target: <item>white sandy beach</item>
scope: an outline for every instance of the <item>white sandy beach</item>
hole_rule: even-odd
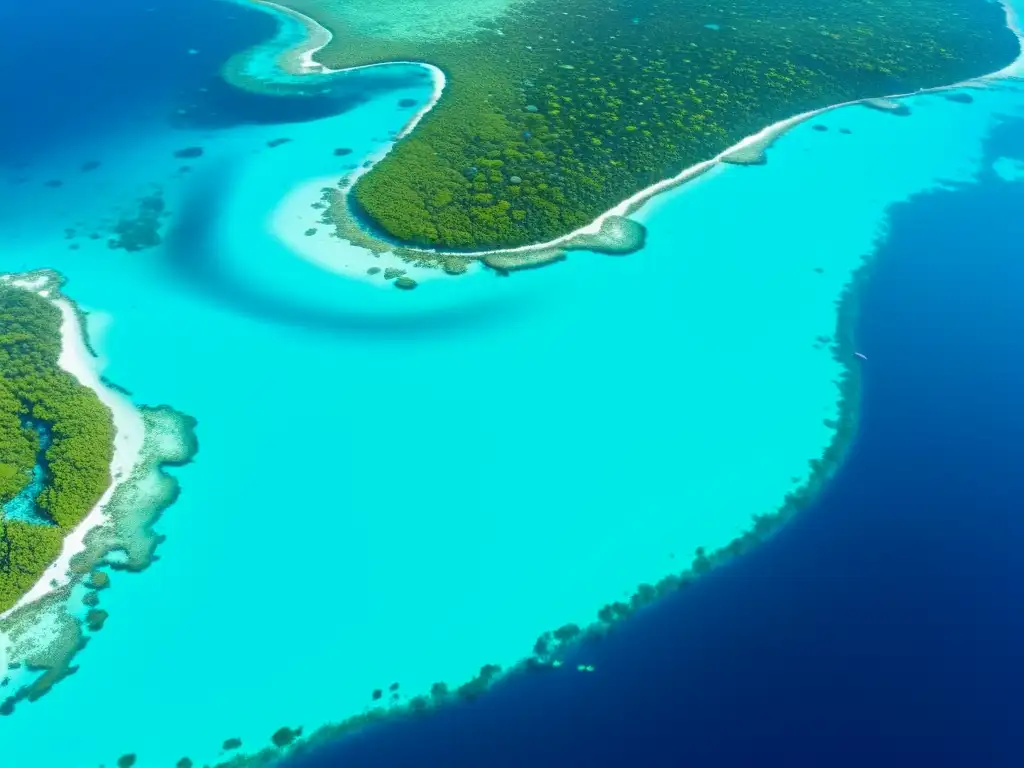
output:
[[[320,200],[323,188],[335,186],[337,179],[332,176],[306,181],[292,188],[281,200],[267,223],[268,230],[291,251],[323,269],[390,290],[395,290],[391,282],[383,277],[383,270],[393,268],[420,283],[433,280],[456,279],[441,270],[408,263],[390,252],[375,255],[367,249],[351,245],[333,235],[333,228],[321,223],[321,211],[311,206]],[[316,234],[306,236],[305,231],[316,228]],[[376,268],[380,271],[371,275],[366,270]]]
[[[842,103],[803,113],[781,120],[742,140],[710,159],[689,167],[673,177],[665,179],[638,192],[602,214],[586,226],[548,242],[514,248],[456,254],[463,256],[481,257],[499,253],[524,253],[568,245],[576,236],[597,234],[608,217],[628,215],[656,195],[696,178],[731,154],[753,146],[766,147],[797,124],[834,110],[859,104],[866,100],[858,100]],[[445,74],[435,66],[419,62],[392,62],[334,71],[315,62],[313,57],[332,40],[332,33],[310,17],[267,0],[249,0],[254,3],[285,14],[302,22],[309,32],[309,39],[294,50],[300,54],[290,74],[328,74],[394,64],[418,64],[430,70],[434,85],[432,97],[397,136],[396,140],[408,134],[439,99],[445,84]],[[982,87],[994,80],[1024,76],[1024,38],[1017,13],[1006,0],[1000,0],[1005,13],[1007,26],[1017,36],[1021,51],[1013,62],[1000,70],[978,78],[951,85],[883,97],[892,100],[964,87]],[[390,150],[392,143],[387,143],[381,152],[369,158],[371,166],[357,170],[350,177],[346,192],[365,173]]]
[[[95,361],[85,344],[85,330],[81,325],[78,315],[67,299],[59,298],[54,301],[62,313],[62,344],[59,365],[85,386],[89,387],[111,411],[115,425],[114,452],[111,467],[112,483],[94,507],[72,532],[66,536],[60,557],[44,573],[37,583],[12,608],[0,615],[1,620],[19,608],[38,600],[69,581],[68,569],[71,558],[84,550],[84,539],[88,531],[106,522],[105,509],[119,485],[127,480],[140,459],[145,428],[140,414],[124,396],[104,385]],[[37,291],[41,296],[48,297],[50,291],[39,288],[47,282],[44,277],[41,281],[25,282],[11,281],[16,285]]]

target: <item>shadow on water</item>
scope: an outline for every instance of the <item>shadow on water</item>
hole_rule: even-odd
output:
[[[424,88],[424,100],[429,92],[429,78],[421,68],[394,65],[375,72],[344,73],[324,80],[318,85],[307,85],[277,94],[257,94],[243,90],[224,81],[218,74],[200,86],[193,86],[188,92],[180,94],[181,108],[171,119],[172,127],[186,129],[224,129],[244,124],[267,125],[309,122],[336,116],[352,110],[376,97],[398,89],[420,86]]]
[[[165,265],[175,279],[214,301],[235,311],[265,321],[291,325],[329,333],[357,332],[377,334],[382,338],[404,339],[417,335],[450,332],[465,328],[482,328],[497,323],[503,324],[530,309],[530,303],[521,296],[493,296],[469,297],[457,306],[436,307],[422,313],[392,314],[370,313],[340,306],[316,306],[300,295],[286,295],[251,283],[219,257],[214,235],[222,201],[229,193],[234,162],[225,160],[195,177],[165,238]],[[267,249],[277,249],[282,259],[296,259],[283,246],[270,241],[268,236]],[[320,272],[323,276],[344,280],[327,272]]]

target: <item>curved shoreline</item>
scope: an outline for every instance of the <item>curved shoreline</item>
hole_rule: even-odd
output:
[[[864,98],[836,104],[798,114],[774,123],[730,146],[714,157],[688,167],[679,173],[643,189],[604,212],[587,225],[550,241],[511,248],[479,251],[458,251],[426,249],[391,241],[376,232],[363,231],[367,237],[406,254],[422,254],[424,258],[451,257],[488,262],[488,257],[515,256],[521,263],[519,267],[539,266],[559,260],[566,250],[586,249],[600,233],[606,222],[613,217],[625,218],[639,210],[646,202],[661,193],[682,185],[741,153],[760,155],[791,128],[817,116],[845,107],[894,100],[966,87],[985,87],[993,80],[1024,77],[1024,35],[1018,14],[1008,0],[999,0],[1006,17],[1006,25],[1018,40],[1018,54],[1016,59],[1000,70],[956,83],[904,93]],[[437,102],[445,84],[444,72],[434,65],[422,62],[398,61],[377,63],[334,70],[314,61],[314,56],[332,41],[333,33],[314,19],[298,11],[268,0],[233,0],[262,7],[271,13],[283,14],[301,23],[307,29],[307,39],[278,55],[277,60],[284,65],[289,53],[298,56],[298,66],[291,70],[281,67],[289,75],[334,74],[396,64],[411,64],[427,68],[434,80],[434,90],[431,97],[396,137],[394,141],[404,138]],[[349,218],[360,224],[364,224],[351,206],[349,193],[356,181],[390,151],[393,141],[379,153],[368,158],[369,166],[360,168],[344,178],[345,184],[340,189]],[[528,257],[534,252],[539,257],[534,261]]]
[[[77,309],[60,291],[59,278],[50,274],[30,273],[28,277],[5,275],[1,278],[16,286],[33,292],[52,301],[62,312],[61,349],[58,365],[81,384],[91,390],[110,411],[115,430],[110,485],[90,511],[65,538],[59,558],[46,569],[37,582],[9,609],[0,614],[0,621],[22,608],[36,602],[70,583],[72,579],[71,560],[86,549],[85,539],[89,532],[107,522],[106,507],[123,484],[128,481],[141,458],[145,428],[140,413],[122,394],[104,384],[93,354],[88,347],[87,333]]]
[[[446,74],[437,66],[422,62],[398,60],[338,69],[332,69],[315,61],[313,57],[333,40],[333,33],[313,19],[295,10],[268,0],[229,0],[247,5],[255,5],[269,9],[269,13],[283,14],[301,23],[307,31],[307,38],[296,45],[279,53],[276,58],[283,71],[293,76],[316,75],[327,75],[364,70],[395,65],[409,65],[425,68],[430,74],[433,90],[430,98],[410,119],[395,137],[396,141],[408,135],[420,121],[437,103],[446,84]],[[361,168],[349,176],[353,181],[370,168]]]

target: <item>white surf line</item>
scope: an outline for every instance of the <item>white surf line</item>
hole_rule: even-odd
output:
[[[724,157],[760,142],[771,143],[797,124],[834,110],[874,100],[894,100],[971,86],[982,87],[994,80],[1024,76],[1024,37],[1017,12],[1008,0],[999,0],[1006,16],[1006,25],[1017,37],[1019,50],[1017,58],[1009,65],[995,72],[953,84],[886,96],[853,100],[802,113],[775,123],[725,149],[713,158],[688,167],[675,176],[658,182],[636,193],[599,216],[588,225],[547,242],[505,249],[469,252],[430,250],[392,244],[431,255],[447,255],[478,259],[491,255],[540,251],[567,245],[578,236],[598,234],[607,219],[614,216],[621,217],[633,212],[657,194],[685,183],[720,163]],[[396,137],[395,141],[407,135],[439,99],[445,83],[444,73],[436,66],[420,62],[398,61],[333,70],[315,63],[312,57],[333,39],[332,32],[313,19],[297,11],[267,0],[247,0],[255,4],[267,6],[301,21],[310,31],[311,38],[315,34],[325,42],[302,53],[301,63],[305,67],[319,67],[319,73],[343,72],[393,64],[410,64],[427,67],[435,78],[435,90],[431,98]],[[370,157],[371,167],[361,168],[348,176],[348,182],[341,190],[346,196],[357,180],[390,151],[390,143],[381,152]],[[315,74],[310,69],[289,74]]]
[[[35,584],[13,607],[0,614],[1,620],[20,608],[37,601],[70,581],[68,572],[71,558],[85,549],[84,538],[90,530],[106,522],[105,508],[121,484],[128,481],[141,456],[145,428],[140,414],[127,398],[103,384],[95,362],[85,343],[85,331],[75,310],[66,298],[53,300],[62,313],[61,336],[61,349],[58,364],[83,385],[94,391],[98,397],[111,411],[115,429],[114,450],[110,468],[112,479],[111,484],[85,518],[65,537],[60,555]],[[12,281],[13,285],[35,291],[49,299],[49,291],[36,285]]]

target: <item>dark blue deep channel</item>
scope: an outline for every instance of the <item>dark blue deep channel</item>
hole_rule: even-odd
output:
[[[861,302],[857,345],[866,352],[860,431],[847,461],[817,504],[759,549],[634,617],[601,642],[580,650],[579,661],[595,665],[596,672],[544,671],[508,681],[481,699],[425,717],[377,727],[292,763],[289,768],[412,768],[562,768],[568,766],[773,766],[819,768],[916,765],[1013,768],[1024,764],[1024,190],[988,172],[975,184],[924,195],[893,209],[891,235],[881,248]],[[990,161],[1002,155],[1024,160],[1024,122],[1002,124],[986,146]]]

